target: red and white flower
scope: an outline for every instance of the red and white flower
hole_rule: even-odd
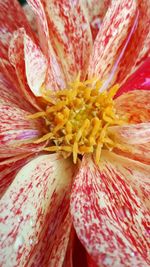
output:
[[[0,5],[0,149],[0,266],[5,267],[25,266],[48,267],[102,266],[125,267],[147,267],[150,263],[150,121],[150,55],[150,2],[146,0],[94,0],[88,1],[72,0],[31,0],[27,1],[35,13],[37,25],[35,33],[31,28],[20,6],[16,0],[3,0]],[[107,133],[117,145],[111,147],[105,143],[100,146],[96,145],[99,160],[95,163],[94,152],[86,153],[82,150],[75,155],[81,154],[78,160],[74,157],[75,166],[71,157],[58,153],[47,153],[46,148],[50,142],[47,136],[45,120],[40,114],[44,114],[45,101],[42,89],[49,93],[49,88],[53,89],[54,94],[62,90],[75,81],[80,72],[80,84],[95,77],[103,82],[100,88],[100,95],[108,89],[108,98],[111,89],[117,83],[120,87],[113,101],[118,118],[127,117],[128,124],[107,123]],[[98,151],[102,148],[101,155]]]

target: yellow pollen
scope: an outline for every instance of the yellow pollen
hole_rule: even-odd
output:
[[[42,95],[45,102],[45,106],[44,111],[34,114],[29,117],[33,119],[40,117],[44,119],[47,129],[47,133],[39,139],[34,142],[39,143],[47,140],[48,146],[44,150],[51,152],[61,152],[65,157],[71,154],[73,155],[73,162],[76,163],[78,156],[91,153],[94,155],[95,161],[98,165],[100,159],[102,147],[103,148],[111,149],[116,146],[115,142],[110,138],[108,130],[109,126],[121,125],[126,123],[126,121],[118,116],[115,109],[113,98],[119,88],[117,84],[108,91],[100,92],[100,87],[102,86],[102,82],[95,78],[81,82],[78,77],[77,80],[69,84],[68,87],[57,92],[46,90],[43,86],[41,89]]]

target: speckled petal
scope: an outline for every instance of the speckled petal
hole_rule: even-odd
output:
[[[37,27],[40,43],[42,50],[48,61],[49,68],[48,69],[46,77],[46,88],[56,90],[58,90],[65,87],[64,75],[63,74],[60,66],[56,57],[56,55],[52,47],[49,33],[49,29],[45,12],[43,6],[42,1],[40,0],[27,0],[28,3],[31,7],[37,18]]]
[[[127,92],[130,91],[139,89],[146,90],[150,90],[150,58],[147,58],[144,62],[127,80],[120,88],[115,96],[115,98],[122,94]]]
[[[28,102],[38,109],[39,109],[39,107],[36,101],[36,99],[32,92],[31,91],[27,82],[27,80],[25,72],[24,52],[24,42],[25,30],[22,28],[21,28],[15,32],[14,33],[10,43],[9,50],[9,58],[11,63],[14,67],[16,71],[17,78],[18,78],[20,93],[24,97],[28,100]]]
[[[121,154],[128,157],[145,163],[150,164],[150,123],[140,123],[138,124],[133,124],[126,126],[118,126],[110,127],[109,129],[109,133],[111,137],[115,142],[116,144],[116,148],[114,148],[114,151],[119,154]]]
[[[69,194],[71,187],[73,171],[72,167],[72,163],[68,160],[61,159],[54,155],[43,155],[38,157],[29,163],[20,170],[13,182],[2,198],[0,204],[0,227],[1,231],[0,236],[0,264],[3,266],[9,266],[11,261],[11,266],[49,266],[50,262],[49,261],[50,256],[53,251],[53,247],[58,234],[62,231],[61,225],[68,213],[69,201]]]
[[[115,107],[117,111],[118,115],[122,116],[126,116],[128,118],[128,122],[130,123],[134,123],[149,122],[150,120],[150,95],[149,91],[145,90],[136,90],[129,92],[122,95],[115,99]]]
[[[71,212],[75,229],[79,238],[85,247],[88,253],[92,256],[95,263],[104,267],[114,266],[125,267],[148,267],[150,262],[150,257],[149,252],[150,244],[149,233],[150,229],[148,224],[150,217],[150,198],[150,166],[146,165],[118,156],[113,153],[103,150],[99,166],[95,165],[91,158],[85,158],[82,163],[81,167],[77,176],[75,179],[71,199]]]
[[[25,65],[26,75],[28,84],[31,90],[35,96],[41,96],[41,90],[40,92],[41,87],[44,83],[45,82],[46,74],[48,66],[46,59],[39,48],[37,46],[32,40],[30,37],[25,34],[24,39],[24,47]]]
[[[90,77],[94,76],[98,77],[102,80],[106,80],[109,79],[110,73],[112,69],[116,63],[122,52],[126,44],[127,40],[126,40],[128,36],[136,16],[136,10],[137,6],[136,1],[132,0],[125,0],[121,1],[117,0],[118,1],[113,1],[109,7],[105,17],[104,18],[102,27],[100,29],[94,44],[93,53],[90,61],[89,74]]]
[[[53,47],[59,60],[65,76],[66,81],[71,81],[75,79],[80,71],[82,77],[86,75],[86,71],[88,66],[89,58],[91,52],[92,46],[92,38],[89,23],[80,0],[74,1],[58,0],[56,4],[56,1],[43,0],[44,5],[44,9],[46,14],[49,30],[50,39]]]
[[[102,23],[102,21],[110,4],[111,1],[109,0],[85,0],[83,2],[88,13],[88,17],[90,24],[93,37],[93,39],[95,39],[98,32]]]
[[[44,144],[42,144],[38,145],[33,143],[34,141],[42,135],[42,122],[38,120],[32,120],[27,117],[27,116],[32,114],[28,112],[11,105],[13,104],[2,104],[4,103],[0,104],[0,158],[13,156],[19,154],[38,152],[39,151],[43,148]]]

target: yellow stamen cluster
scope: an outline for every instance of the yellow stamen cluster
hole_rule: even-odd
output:
[[[50,145],[44,149],[51,152],[60,151],[66,156],[72,153],[74,163],[76,163],[78,155],[82,155],[86,153],[94,153],[96,163],[99,163],[102,147],[106,147],[111,150],[115,145],[113,141],[109,136],[108,131],[108,126],[119,125],[125,122],[117,116],[114,106],[113,96],[115,95],[119,87],[118,85],[113,86],[108,92],[100,92],[101,82],[95,79],[87,80],[82,82],[78,79],[74,82],[69,84],[67,89],[61,90],[57,92],[42,89],[42,95],[46,103],[45,111],[37,113],[29,117],[34,118],[43,117],[47,128],[47,133],[35,142],[38,143],[48,140]]]

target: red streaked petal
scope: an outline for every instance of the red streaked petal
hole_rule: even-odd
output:
[[[0,74],[4,75],[9,82],[10,80],[10,83],[12,83],[14,87],[18,88],[19,86],[19,85],[15,71],[13,67],[9,61],[10,60],[3,59],[0,55]]]
[[[146,58],[149,56],[150,50],[150,32],[149,27],[150,19],[149,21],[150,15],[150,3],[149,1],[141,0],[137,0],[139,15],[137,27],[126,50],[123,58],[120,64],[118,69],[119,71],[116,78],[119,83],[120,83],[124,80],[126,80],[129,76],[141,63],[145,61],[145,57]]]
[[[136,90],[129,92],[122,95],[115,99],[115,107],[117,111],[118,115],[123,116],[127,116],[128,118],[128,122],[130,123],[134,123],[149,122],[150,120],[150,95],[149,91],[143,90]]]
[[[108,9],[105,18],[104,16],[103,24],[100,29],[95,42],[92,56],[90,61],[89,74],[90,77],[96,76],[103,80],[107,80],[114,65],[114,64],[122,53],[123,48],[126,44],[126,39],[133,25],[133,21],[135,20],[137,6],[135,1],[131,0],[125,0],[123,1],[113,1]]]
[[[127,267],[125,266],[142,267],[147,267],[150,260],[149,249],[150,244],[148,223],[150,216],[149,204],[150,188],[150,167],[146,165],[118,156],[113,153],[107,151],[103,151],[99,166],[95,165],[93,161],[89,158],[85,158],[82,164],[78,174],[75,179],[71,199],[71,212],[75,229],[79,238],[88,252],[96,263],[105,267],[112,266]]]
[[[87,254],[85,249],[78,238],[76,234],[75,237],[74,242],[73,257],[73,267],[83,267],[81,266],[87,267],[87,261],[86,254]]]
[[[0,1],[0,11],[1,9],[0,16],[0,45],[1,49],[0,53],[1,57],[3,54],[3,58],[7,59],[9,42],[11,38],[12,33],[16,30],[21,27],[23,27],[26,29],[27,33],[33,36],[33,34],[26,18],[24,14],[23,10],[17,0],[11,0],[11,5],[9,0],[3,0],[5,1]]]
[[[88,13],[88,17],[90,24],[93,37],[94,40],[99,30],[103,19],[110,4],[110,0],[87,0],[85,1],[84,2],[85,8],[87,8]]]
[[[32,29],[36,34],[37,32],[37,26],[36,17],[34,13],[30,7],[26,2],[23,6],[23,9],[26,16]]]
[[[49,89],[58,90],[65,87],[64,76],[62,72],[59,64],[54,51],[52,47],[50,38],[49,33],[49,29],[46,16],[41,0],[27,0],[28,3],[32,8],[37,18],[37,25],[39,36],[40,43],[42,50],[48,61],[49,68],[48,69],[46,79],[46,87]]]
[[[61,226],[58,233],[57,234],[57,240],[56,238],[53,247],[52,252],[50,256],[49,261],[51,267],[62,267],[63,265],[63,264],[67,250],[67,246],[68,246],[71,229],[72,223],[71,216],[69,211],[64,220],[61,224]]]
[[[121,87],[118,91],[116,95],[115,94],[115,98],[124,93],[130,91],[139,89],[140,90],[150,90],[150,58],[147,58],[144,63],[140,66],[138,70],[133,73]]]
[[[22,96],[20,96],[14,84],[8,80],[4,74],[2,73],[0,73],[0,103],[12,105],[16,107],[18,107],[25,110],[30,110],[31,108],[31,111],[35,112],[37,111],[33,111],[32,107],[24,100],[26,99],[22,99]]]
[[[5,192],[15,177],[21,167],[22,167],[34,156],[29,154],[25,154],[23,155],[15,156],[11,158],[0,161],[0,199]]]
[[[29,87],[35,96],[41,96],[41,92],[40,89],[43,84],[45,81],[46,74],[48,65],[46,59],[38,47],[33,42],[30,37],[25,34],[24,39],[24,45],[25,63],[26,75]]]
[[[101,264],[101,266],[97,266],[90,256],[87,254],[87,257],[88,267],[101,267],[102,266],[103,267]]]
[[[70,235],[67,249],[66,254],[62,267],[75,267],[73,264],[73,253],[74,249],[75,235],[76,235],[75,232],[73,225],[70,232]]]
[[[47,266],[50,264],[49,260],[59,231],[62,231],[61,224],[65,219],[68,212],[69,202],[69,195],[71,187],[73,172],[73,166],[70,160],[59,159],[56,155],[44,155],[38,157],[30,162],[20,170],[15,179],[1,200],[0,205],[1,212],[0,213],[0,227],[1,231],[0,246],[0,257],[2,266],[7,266],[11,263],[12,266],[32,266],[33,263],[36,266]]]
[[[20,109],[14,106],[14,107],[10,104],[0,104],[0,158],[13,156],[19,154],[38,152],[39,151],[43,148],[44,144],[39,144],[41,145],[34,144],[34,141],[42,135],[42,122],[39,120],[32,120],[27,117],[27,116],[32,114],[28,112]]]
[[[46,14],[49,30],[50,39],[52,43],[53,48],[56,53],[57,57],[58,57],[65,76],[66,81],[73,81],[81,71],[82,77],[85,77],[91,51],[92,45],[92,38],[89,24],[83,7],[78,0],[74,2],[63,0],[58,0],[56,5],[55,1],[44,0],[44,9]]]
[[[123,141],[122,142],[122,143],[135,144],[143,144],[149,142],[150,142],[150,123],[140,123],[138,124],[133,124],[122,126],[117,126],[109,127],[109,134],[114,137],[112,138],[117,142]]]
[[[24,40],[25,32],[23,28],[22,28],[14,32],[9,48],[9,57],[11,64],[15,67],[16,73],[18,80],[20,87],[19,85],[20,94],[28,100],[31,105],[32,105],[38,109],[39,109],[39,107],[36,101],[36,99],[32,93],[27,83],[27,81],[25,71],[24,52]]]
[[[114,148],[114,151],[118,154],[120,154],[133,159],[143,162],[147,164],[150,164],[150,123],[139,123],[139,124],[124,126],[118,126],[110,127],[109,129],[109,133],[111,137],[112,137],[116,144],[116,148]]]

